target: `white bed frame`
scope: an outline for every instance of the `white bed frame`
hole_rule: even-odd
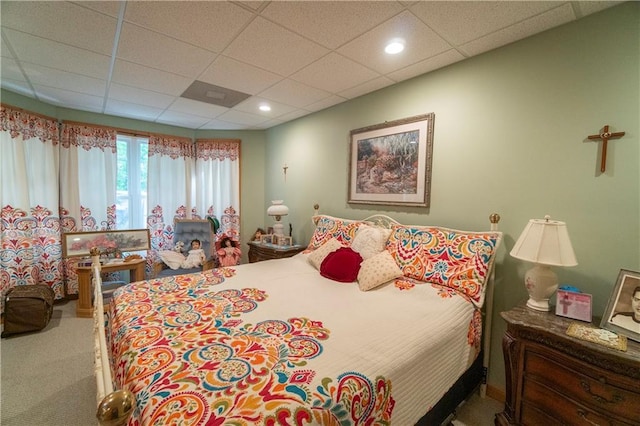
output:
[[[135,405],[135,397],[130,391],[122,390],[114,390],[110,362],[110,357],[106,342],[104,311],[104,303],[102,289],[100,255],[97,249],[91,249],[93,280],[92,281],[94,293],[94,332],[95,372],[97,387],[97,397],[98,407],[96,416],[100,425],[123,425],[127,423]],[[485,315],[483,329],[483,378],[480,388],[480,395],[483,399],[486,394],[486,386],[491,344],[491,326],[493,311],[493,300],[495,273],[495,260],[487,286],[484,305]],[[379,226],[388,227],[398,222],[388,216],[382,215],[374,215],[364,220],[372,222]],[[491,231],[497,231],[500,217],[497,213],[490,214]],[[318,208],[314,207],[317,216]]]

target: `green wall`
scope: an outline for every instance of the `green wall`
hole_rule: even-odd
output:
[[[550,215],[554,219],[566,221],[579,265],[571,268],[555,268],[561,283],[570,283],[593,295],[593,315],[602,315],[620,268],[640,270],[640,127],[639,50],[640,3],[630,2],[538,35],[268,130],[266,160],[266,200],[283,198],[292,211],[286,219],[293,223],[295,240],[307,241],[313,229],[309,220],[314,202],[320,203],[320,213],[360,219],[375,213],[386,213],[407,224],[434,224],[470,230],[488,229],[488,216],[495,211],[501,215],[500,229],[505,233],[497,267],[489,385],[504,390],[504,371],[500,340],[506,327],[498,314],[527,299],[522,277],[530,266],[507,255],[529,219]],[[407,208],[348,205],[349,130],[429,112],[435,113],[431,208]],[[607,123],[615,131],[626,131],[624,138],[609,143],[606,173],[599,174],[599,144],[586,140],[586,136],[597,133]],[[285,184],[281,167],[286,162],[289,167]]]
[[[244,256],[246,262],[246,242],[256,227],[268,226],[272,222],[265,212],[272,199],[284,199],[291,211],[284,221],[293,225],[295,241],[304,243],[311,237],[313,204],[318,202],[321,213],[357,219],[383,212],[406,224],[432,224],[470,230],[488,229],[488,216],[495,211],[502,216],[500,228],[505,234],[497,266],[489,385],[504,390],[504,372],[500,339],[506,328],[498,313],[526,299],[522,276],[530,266],[507,255],[528,220],[548,215],[567,222],[579,265],[571,268],[555,268],[562,283],[570,283],[593,295],[594,315],[602,315],[620,268],[640,270],[640,86],[640,3],[629,2],[564,26],[265,131],[200,131],[53,107],[3,90],[2,102],[59,118],[143,131],[198,138],[225,137],[242,139],[241,176],[241,209]],[[347,204],[349,131],[357,128],[434,111],[435,115],[431,208],[352,205]],[[585,140],[588,135],[597,133],[607,123],[615,131],[626,131],[624,138],[609,143],[607,172],[599,174],[599,144]],[[288,165],[286,181],[281,167]]]

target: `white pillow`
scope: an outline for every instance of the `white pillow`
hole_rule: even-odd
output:
[[[319,270],[322,263],[325,258],[332,252],[342,247],[342,244],[336,238],[332,238],[313,251],[308,257],[308,261],[317,269]]]
[[[171,250],[163,250],[159,251],[159,255],[162,261],[170,268],[174,270],[179,269],[182,263],[185,259],[184,255],[175,251]]]
[[[402,271],[398,266],[392,256],[387,250],[383,251],[370,258],[363,261],[358,274],[358,285],[361,291],[368,291],[403,275]]]
[[[364,261],[383,251],[385,247],[386,242],[391,234],[391,230],[383,228],[370,226],[361,226],[358,230],[351,244],[351,248],[355,251],[359,253]]]

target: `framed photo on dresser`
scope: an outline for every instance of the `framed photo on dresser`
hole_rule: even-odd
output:
[[[626,336],[630,339],[640,342],[640,272],[621,269],[601,322],[600,327]]]

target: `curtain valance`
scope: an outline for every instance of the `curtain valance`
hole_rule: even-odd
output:
[[[59,132],[58,123],[56,119],[38,115],[2,104],[0,104],[0,130],[8,132],[13,139],[21,135],[26,140],[36,138],[43,142],[49,142],[55,145],[59,143]]]

